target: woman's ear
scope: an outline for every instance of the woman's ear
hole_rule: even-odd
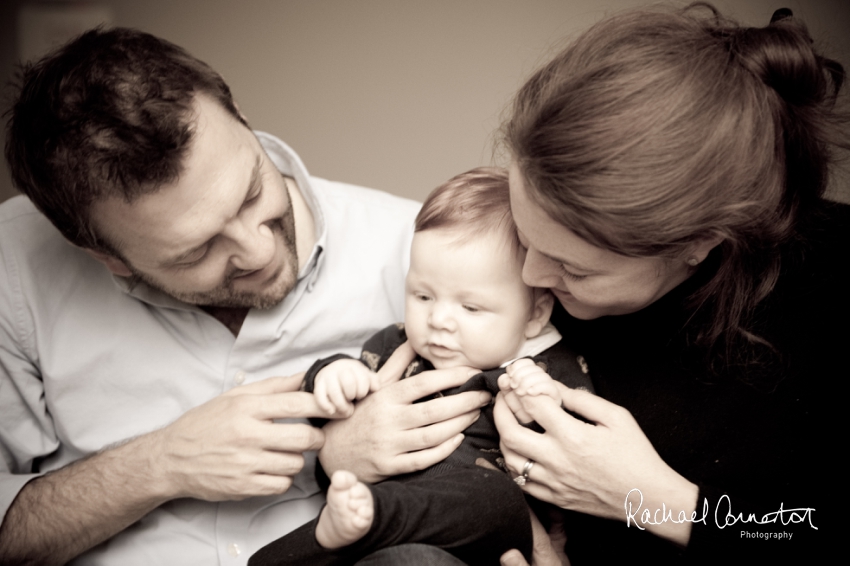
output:
[[[725,238],[719,235],[698,240],[689,246],[688,252],[685,257],[685,261],[689,266],[694,267],[702,263],[710,252],[721,243]]]
[[[532,288],[533,298],[533,303],[531,316],[525,328],[525,337],[528,339],[538,336],[550,319],[554,304],[554,298],[547,288]]]

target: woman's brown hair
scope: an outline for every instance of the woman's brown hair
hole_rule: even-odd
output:
[[[690,244],[712,238],[723,239],[713,253],[717,271],[691,298],[706,321],[695,338],[703,345],[729,353],[733,344],[761,342],[748,328],[748,313],[772,291],[781,269],[781,247],[794,237],[803,210],[819,201],[826,187],[831,143],[837,138],[839,119],[834,103],[844,78],[842,66],[816,53],[805,27],[786,10],[779,10],[765,28],[743,28],[721,17],[712,6],[700,2],[680,11],[637,11],[615,16],[596,25],[532,76],[519,92],[503,134],[532,198],[554,219],[592,244],[632,257],[662,257],[684,262]]]

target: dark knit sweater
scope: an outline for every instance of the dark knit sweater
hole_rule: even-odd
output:
[[[586,358],[592,370],[596,393],[631,412],[663,460],[672,468],[699,486],[698,517],[702,517],[703,501],[709,502],[705,524],[695,523],[687,549],[682,549],[624,522],[610,521],[566,511],[567,553],[573,565],[622,563],[642,559],[653,564],[714,562],[724,559],[753,559],[761,563],[780,564],[818,561],[826,519],[822,487],[825,483],[826,453],[823,446],[835,431],[826,427],[823,392],[835,394],[837,382],[848,374],[842,351],[850,345],[850,336],[845,325],[849,315],[845,260],[850,244],[850,206],[827,204],[804,238],[783,251],[783,269],[776,288],[755,313],[754,332],[769,341],[776,352],[764,349],[762,362],[711,371],[703,351],[689,345],[694,321],[686,299],[708,276],[700,272],[654,304],[634,314],[580,322],[559,309],[553,318],[556,326]],[[734,516],[755,514],[761,522],[770,512],[775,522],[760,524],[726,520],[729,509]],[[780,509],[816,509],[797,513],[802,522],[790,523],[791,513],[776,514]],[[783,534],[784,539],[764,538],[766,533]]]

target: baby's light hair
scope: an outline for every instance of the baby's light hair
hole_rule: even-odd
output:
[[[478,167],[453,177],[438,187],[428,196],[415,220],[415,232],[436,229],[450,229],[458,231],[461,240],[487,233],[493,233],[504,236],[513,251],[519,250],[519,243],[516,233],[516,228],[511,214],[508,177],[507,169],[495,167]]]

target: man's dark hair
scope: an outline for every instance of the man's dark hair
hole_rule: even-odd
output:
[[[21,68],[19,94],[9,111],[5,152],[14,182],[73,244],[114,253],[108,243],[97,237],[90,221],[90,207],[97,199],[119,197],[129,202],[177,179],[182,169],[182,162],[193,136],[193,102],[195,94],[204,93],[217,101],[238,120],[245,124],[233,101],[230,89],[218,73],[174,44],[131,28],[92,29],[34,64],[27,64]]]

